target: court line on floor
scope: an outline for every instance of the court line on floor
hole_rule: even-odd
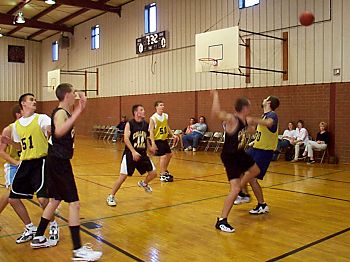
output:
[[[350,231],[350,227],[347,228],[342,230],[327,236],[318,240],[317,240],[305,245],[298,248],[290,251],[274,258],[267,260],[267,262],[271,262],[278,261],[282,259],[297,253],[302,251],[308,248],[323,242],[335,237],[343,234],[349,231]]]
[[[124,213],[116,215],[109,216],[91,219],[89,220],[84,220],[84,223],[89,222],[95,222],[100,220],[104,220],[114,218],[127,216],[147,212],[160,210],[168,208],[176,207],[189,204],[201,202],[203,201],[215,199],[225,197],[228,195],[226,193],[225,195],[221,195],[205,198],[189,201],[171,205],[157,207],[149,209],[140,210]]]
[[[346,183],[346,184],[350,183],[350,181],[346,181],[336,180],[324,178],[321,178],[315,177],[315,179],[323,180],[328,181],[337,182],[342,183]]]
[[[337,200],[346,202],[350,202],[350,200],[338,198],[327,196],[321,195],[305,192],[298,191],[286,189],[276,188],[272,187],[268,187],[268,189],[277,190],[282,191],[295,193],[307,195],[319,197],[335,200]]]
[[[94,238],[98,241],[101,242],[127,256],[130,258],[135,259],[133,260],[143,262],[145,261],[128,252],[110,242],[104,239],[103,237],[95,235],[86,229],[85,229],[83,225],[81,223],[80,228],[80,230],[86,234],[89,235]],[[58,214],[56,217],[60,217],[59,218],[67,223],[68,223],[68,219],[67,219],[62,216]],[[28,201],[37,206],[40,207],[40,205],[34,201],[30,199],[28,199]]]

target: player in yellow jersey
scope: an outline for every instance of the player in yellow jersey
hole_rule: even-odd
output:
[[[4,165],[6,186],[8,189],[11,185],[19,164],[20,150],[13,144],[7,144],[5,140],[4,143],[0,143],[0,157],[4,159],[6,162]],[[8,204],[9,196],[9,192],[1,196],[0,203],[0,214]],[[19,119],[21,116],[21,109],[17,103],[12,109],[12,114],[15,120]],[[2,136],[5,137],[11,137],[12,127],[13,123],[3,129]],[[10,143],[13,141],[7,141]]]
[[[252,157],[257,164],[260,170],[259,175],[249,181],[255,196],[258,202],[257,206],[253,209],[248,212],[251,214],[263,214],[269,212],[269,206],[265,203],[261,186],[259,184],[257,179],[262,180],[265,175],[272,158],[273,154],[277,147],[278,139],[278,117],[274,110],[278,108],[280,103],[278,98],[274,96],[269,96],[263,100],[262,105],[264,112],[261,119],[257,118],[247,118],[250,124],[254,124],[258,126],[257,127],[255,137],[254,144],[252,148],[248,149],[247,153]]]
[[[12,137],[14,142],[21,144],[21,149],[20,164],[14,178],[10,193],[9,202],[25,224],[26,225],[24,233],[17,239],[16,243],[22,243],[31,240],[34,236],[37,229],[31,222],[27,210],[22,207],[20,199],[32,199],[35,192],[41,207],[43,208],[47,205],[48,201],[44,172],[45,159],[47,154],[48,146],[47,136],[51,125],[51,120],[46,114],[36,114],[36,100],[33,94],[27,93],[20,96],[19,100],[19,104],[23,112],[23,116],[15,122],[12,128]],[[54,220],[50,225],[50,239],[54,245],[58,243],[59,235],[57,223]]]
[[[156,156],[160,156],[160,181],[167,182],[173,182],[173,177],[168,171],[168,166],[173,154],[172,153],[169,145],[167,139],[170,134],[174,139],[174,143],[178,142],[178,137],[174,135],[168,123],[168,115],[164,111],[164,103],[161,101],[156,101],[155,104],[156,112],[151,116],[149,126],[150,124],[150,137],[152,144],[152,148],[156,148]]]

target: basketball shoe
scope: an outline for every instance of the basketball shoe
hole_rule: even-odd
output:
[[[224,232],[231,233],[232,233],[236,230],[227,222],[227,218],[222,218],[224,219],[217,218],[216,226],[215,224],[216,229],[220,230]]]
[[[263,204],[257,204],[257,206],[253,209],[248,212],[251,214],[264,214],[269,212],[269,208],[267,204],[265,203]]]
[[[102,254],[102,252],[98,251],[94,251],[91,246],[91,244],[87,244],[76,250],[73,250],[73,255],[72,260],[75,261],[96,261],[101,258]]]
[[[137,184],[139,185],[137,186],[144,188],[145,192],[151,193],[152,192],[152,188],[147,184],[143,181],[139,181]]]
[[[23,243],[29,241],[33,239],[36,233],[37,229],[37,227],[33,226],[29,226],[31,227],[25,227],[25,229],[21,236],[17,238],[16,243],[18,244]]]

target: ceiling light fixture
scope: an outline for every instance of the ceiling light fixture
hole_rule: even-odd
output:
[[[20,10],[20,12],[18,12],[16,20],[16,23],[21,24],[25,23],[25,20],[23,16],[23,14]]]
[[[45,0],[45,3],[51,5],[57,4],[56,3],[56,1],[54,0]]]

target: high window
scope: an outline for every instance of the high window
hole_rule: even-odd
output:
[[[152,3],[147,5],[146,4],[144,13],[145,15],[145,33],[152,33],[157,31],[157,8],[156,3]]]
[[[56,41],[52,43],[52,61],[58,61],[59,59],[59,46],[58,41]]]
[[[239,0],[239,7],[240,9],[250,7],[256,5],[260,3],[260,0]]]
[[[91,28],[91,49],[98,49],[100,46],[100,29],[99,25],[97,25]]]

